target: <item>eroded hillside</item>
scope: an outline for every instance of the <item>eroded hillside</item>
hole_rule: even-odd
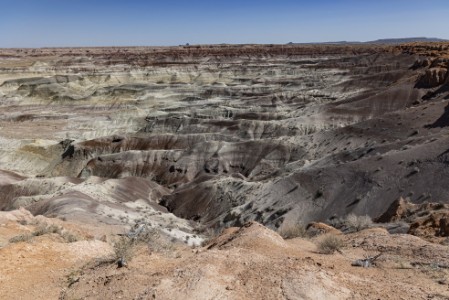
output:
[[[2,179],[0,207],[5,210],[26,206],[31,212],[47,215],[99,219],[120,223],[124,210],[135,211],[136,218],[171,211],[178,217],[220,227],[239,224],[254,220],[275,228],[287,220],[300,219],[305,222],[353,213],[379,216],[399,196],[407,196],[414,202],[432,201],[446,202],[447,150],[448,44],[411,44],[392,47],[358,46],[256,46],[198,46],[165,48],[7,49],[1,51],[0,70],[1,115],[0,160]],[[145,208],[144,215],[136,210],[136,206]]]
[[[0,252],[0,258],[7,263],[0,274],[0,298],[47,299],[219,299],[448,299],[447,249],[449,230],[448,165],[449,157],[449,43],[415,43],[396,46],[352,45],[339,46],[267,45],[108,48],[0,49]],[[348,233],[343,216],[368,215],[379,223],[367,230],[345,234],[323,223],[306,224],[319,221],[339,226]],[[120,241],[139,241],[126,268],[116,268]],[[323,255],[320,243],[330,235],[339,239],[339,249]],[[353,261],[381,254],[373,268],[358,268]],[[286,236],[287,230],[307,238],[285,240],[270,228]]]

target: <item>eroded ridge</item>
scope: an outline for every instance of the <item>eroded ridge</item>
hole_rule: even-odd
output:
[[[448,75],[447,43],[415,44],[388,47],[370,46],[232,45],[138,48],[5,49],[1,51],[0,68],[1,126],[0,145],[1,190],[5,196],[0,204],[3,210],[23,206],[37,213],[80,217],[122,224],[124,211],[133,210],[136,217],[173,213],[177,217],[220,227],[242,224],[254,220],[276,228],[287,220],[301,218],[306,222],[351,213],[379,216],[398,196],[408,196],[413,202],[446,201],[447,186],[442,178],[446,176]],[[68,207],[77,207],[73,215]]]

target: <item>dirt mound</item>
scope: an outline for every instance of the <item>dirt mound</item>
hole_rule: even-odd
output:
[[[306,231],[309,236],[313,236],[325,234],[333,234],[338,235],[336,234],[341,234],[343,233],[339,230],[329,225],[319,222],[312,222],[307,225],[306,230]]]
[[[219,249],[221,250],[235,247],[242,248],[256,248],[262,247],[266,250],[266,247],[286,247],[285,242],[281,236],[275,232],[256,222],[249,222],[238,229],[234,228],[228,229],[221,235],[209,242],[209,244],[205,247],[208,249]]]
[[[308,299],[397,299],[421,297],[432,297],[438,299],[448,298],[447,287],[449,276],[443,267],[448,266],[447,246],[432,244],[412,235],[390,235],[385,229],[375,228],[340,236],[344,242],[340,252],[330,255],[320,254],[314,245],[318,240],[293,239],[284,241],[274,232],[253,221],[239,228],[229,228],[203,248],[191,248],[180,243],[158,244],[161,240],[141,241],[134,246],[127,267],[118,268],[115,262],[112,243],[118,238],[112,234],[110,225],[91,226],[41,217],[32,218],[29,224],[12,220],[0,226],[0,236],[16,237],[40,229],[38,222],[57,225],[76,233],[80,240],[73,242],[64,241],[57,233],[48,232],[30,239],[4,243],[0,247],[0,258],[6,263],[0,276],[2,295],[9,298],[38,299],[204,299],[218,298],[233,299],[271,299],[275,298]],[[353,260],[378,254],[382,254],[374,267],[367,269],[350,266]],[[105,243],[93,236],[112,242]]]
[[[0,211],[0,224],[4,224],[10,221],[26,222],[30,221],[33,217],[33,215],[27,210],[23,208],[18,209],[20,210],[8,211]]]
[[[102,259],[112,255],[112,247],[102,241],[94,240],[91,232],[84,230],[79,224],[67,223],[57,219],[50,219],[42,216],[34,217],[26,210],[21,210],[0,213],[0,259],[5,262],[0,275],[0,290],[1,298],[10,299],[58,299],[61,291],[61,286],[65,285],[65,281],[73,268],[79,268],[92,259]]]
[[[95,299],[99,297],[134,299],[207,299],[214,298],[237,299],[270,299],[277,298],[306,299],[372,299],[385,298],[396,299],[420,297],[447,297],[447,285],[438,283],[444,281],[447,275],[443,270],[430,271],[426,267],[437,261],[441,266],[447,262],[444,253],[446,246],[434,245],[411,235],[393,236],[383,229],[372,229],[343,236],[346,246],[341,250],[343,254],[325,255],[317,253],[310,241],[299,239],[281,241],[278,236],[268,229],[256,223],[249,223],[240,228],[229,228],[204,248],[192,250],[179,247],[173,250],[176,254],[148,252],[147,248],[140,248],[130,262],[128,268],[117,269],[115,265],[99,265],[87,268],[78,273],[77,281],[63,291],[62,299],[71,299],[82,298]],[[361,258],[381,252],[377,267],[366,269],[351,266],[351,258]]]

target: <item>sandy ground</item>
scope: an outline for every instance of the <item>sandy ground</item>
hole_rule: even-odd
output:
[[[0,258],[4,263],[0,277],[0,299],[449,299],[449,274],[445,267],[449,261],[448,247],[431,243],[410,235],[390,235],[380,227],[340,236],[344,242],[340,252],[332,254],[321,254],[316,246],[325,236],[284,240],[276,233],[257,223],[249,223],[241,228],[226,229],[220,236],[213,239],[204,247],[191,247],[178,243],[162,245],[155,241],[137,244],[126,268],[118,268],[115,263],[100,263],[114,256],[112,246],[116,236],[110,234],[101,241],[93,238],[87,229],[79,225],[55,219],[32,218],[23,211],[9,213],[8,221],[4,212],[0,228],[1,243]],[[27,242],[7,243],[9,238],[34,230],[37,225],[24,225],[26,219],[28,224],[53,223],[77,233],[79,241],[67,243],[58,234],[52,233],[34,237]],[[352,261],[381,253],[375,267],[365,268],[351,266]],[[109,226],[105,225],[95,231],[110,232]],[[13,215],[19,216],[15,221]]]

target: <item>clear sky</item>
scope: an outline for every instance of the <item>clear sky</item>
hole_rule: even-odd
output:
[[[222,43],[269,43],[347,41],[364,41],[382,38],[413,37],[420,36],[444,38],[449,39],[449,0],[315,0],[309,1],[295,0],[229,0],[225,1],[203,0],[70,0],[0,0],[0,47],[42,47],[65,46],[115,46],[164,45]]]

